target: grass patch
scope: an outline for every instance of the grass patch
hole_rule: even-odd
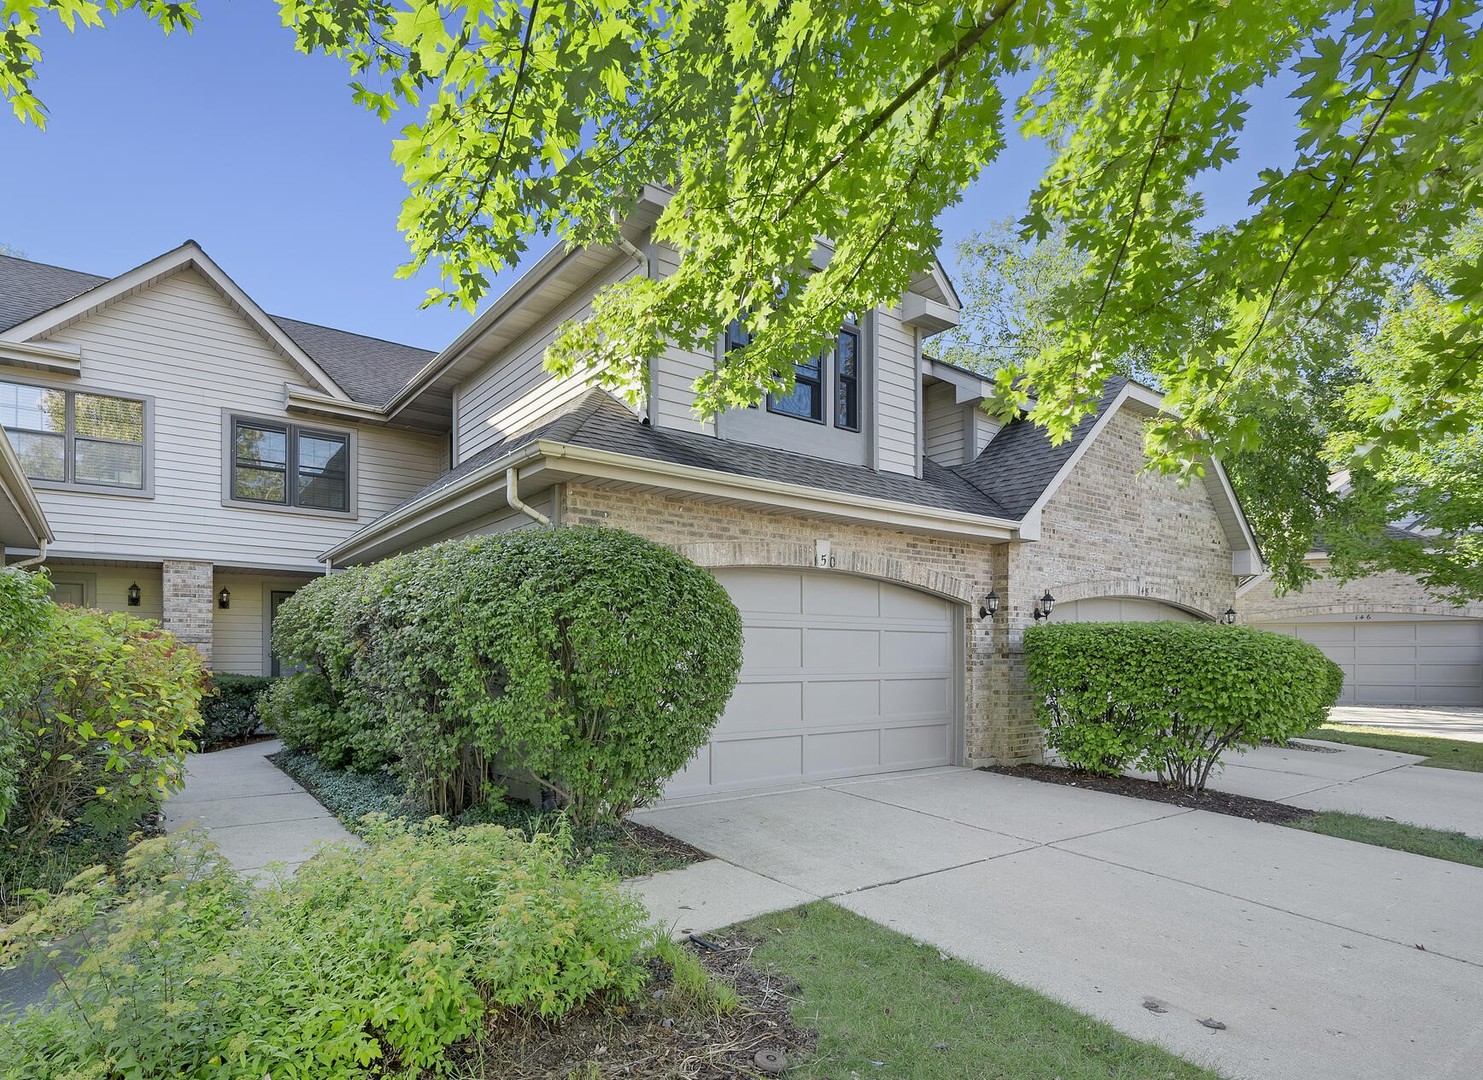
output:
[[[1324,811],[1289,825],[1293,828],[1483,868],[1483,840],[1458,832],[1434,829],[1396,821],[1334,811]]]
[[[1429,767],[1478,772],[1483,772],[1483,742],[1477,742],[1422,735],[1400,734],[1385,730],[1353,725],[1326,724],[1310,730],[1297,737],[1373,748],[1421,756],[1428,759],[1418,764]]]
[[[795,1022],[818,1030],[818,1051],[787,1074],[800,1077],[911,1077],[915,1080],[1058,1078],[1062,1080],[1105,1080],[1109,1077],[1206,1078],[1219,1076],[1155,1046],[1124,1036],[1105,1024],[1029,990],[942,954],[830,903],[822,902],[744,923],[738,930],[761,939],[751,962],[764,970],[775,969],[802,988],[792,1010]]]
[[[387,772],[366,774],[328,768],[308,751],[286,749],[274,757],[275,764],[303,786],[349,829],[358,833],[361,819],[370,812],[411,820],[426,818],[408,803],[403,785]],[[627,824],[572,827],[572,836],[581,863],[599,855],[607,858],[611,870],[619,877],[633,877],[683,867],[703,857],[699,852],[654,830]],[[520,831],[528,837],[540,832],[549,832],[557,825],[558,815],[523,804],[504,802],[475,809],[461,816],[454,824],[494,824]]]

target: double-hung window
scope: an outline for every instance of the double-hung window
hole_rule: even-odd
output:
[[[860,431],[860,337],[855,325],[851,324],[843,327],[832,345],[819,355],[795,365],[795,385],[790,393],[768,395],[768,411],[850,431]],[[825,417],[832,397],[832,415]]]
[[[37,481],[78,486],[141,490],[145,489],[146,406],[143,400],[76,390],[45,387],[0,381],[0,422],[13,445],[28,478]]]
[[[347,434],[315,430],[294,425],[233,417],[232,423],[231,500],[344,513],[350,511],[350,440]]]

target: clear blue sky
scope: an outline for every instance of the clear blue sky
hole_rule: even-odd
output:
[[[393,273],[407,253],[395,224],[404,188],[389,155],[396,121],[387,126],[349,101],[347,68],[339,61],[297,54],[271,3],[256,0],[203,4],[204,18],[194,34],[165,36],[140,17],[122,17],[103,30],[68,35],[50,22],[42,28],[45,57],[36,88],[51,113],[45,133],[0,114],[0,240],[36,260],[108,276],[122,272],[193,238],[267,311],[435,349],[447,344],[469,321],[467,313],[418,306],[436,276],[400,281]],[[952,270],[952,249],[963,234],[1021,210],[1045,159],[1038,146],[1013,144],[942,220],[944,260]],[[1239,217],[1252,174],[1245,168],[1207,186],[1213,217]],[[1290,139],[1274,94],[1253,127],[1256,152],[1264,129]],[[508,273],[496,282],[496,291],[514,277]]]

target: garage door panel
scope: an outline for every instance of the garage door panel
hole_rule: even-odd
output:
[[[1297,625],[1296,634],[1299,638],[1316,644],[1343,643],[1352,643],[1355,639],[1355,629],[1354,624],[1323,624]]]
[[[931,679],[906,679],[896,678],[883,680],[881,686],[881,715],[888,719],[899,719],[941,716],[950,704],[953,685],[951,678],[945,676]]]
[[[804,768],[806,776],[818,778],[850,775],[878,767],[881,760],[880,733],[878,729],[869,729],[815,734],[806,736],[804,747]]]
[[[801,728],[803,721],[803,685],[796,681],[739,682],[716,729],[719,734]]]
[[[1476,651],[1483,636],[1483,628],[1474,620],[1458,620],[1456,621],[1422,622],[1416,624],[1416,638],[1418,642],[1439,646],[1455,646]]]
[[[802,722],[811,727],[833,726],[846,723],[862,723],[877,720],[881,715],[881,681],[877,678],[846,680],[810,681],[802,685]]]
[[[947,764],[954,759],[958,727],[961,606],[893,583],[845,574],[760,568],[717,571],[742,614],[745,630],[742,675],[708,747],[665,788],[673,796]]]
[[[878,587],[861,588],[858,579],[825,575],[812,575],[803,577],[803,613],[811,615],[853,616],[875,618],[880,615],[880,591]]]
[[[1364,665],[1413,660],[1416,654],[1415,644],[1403,645],[1356,645],[1351,649],[1345,651],[1345,660]]]
[[[881,644],[879,631],[862,629],[854,630],[811,627],[804,630],[803,667],[811,671],[826,672],[857,672],[878,670],[881,662]]]
[[[804,664],[803,633],[802,628],[759,626],[745,626],[743,648],[743,671],[749,673],[773,670],[798,670]]]
[[[1470,687],[1476,683],[1476,671],[1473,665],[1465,664],[1420,664],[1418,668],[1418,680],[1423,684],[1433,687]]]
[[[885,728],[881,732],[882,758],[895,762],[902,768],[923,767],[939,763],[951,754],[952,726],[945,724]]]

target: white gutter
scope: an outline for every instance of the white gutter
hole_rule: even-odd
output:
[[[506,501],[510,507],[517,510],[544,526],[552,525],[550,518],[526,504],[519,496],[518,481],[519,466],[512,465],[505,471]]]
[[[40,538],[38,542],[39,550],[39,555],[11,564],[9,568],[22,569],[42,563],[47,556],[48,541],[44,538]]]

